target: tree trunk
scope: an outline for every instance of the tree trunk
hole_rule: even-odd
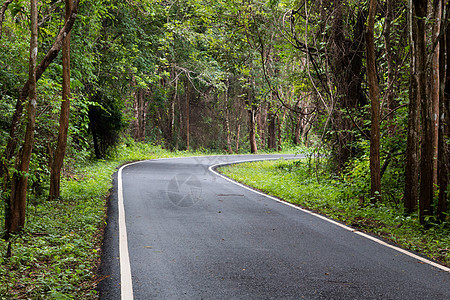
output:
[[[432,114],[433,136],[433,148],[434,152],[433,157],[433,186],[435,190],[438,183],[438,143],[439,121],[439,109],[440,87],[440,44],[439,37],[441,28],[442,6],[442,0],[434,0],[433,7],[433,14],[434,20],[432,32],[432,40],[433,44],[436,43],[436,48],[434,49],[431,66],[431,90]]]
[[[178,78],[176,72],[175,74],[175,88],[173,97],[172,97],[169,109],[169,124],[168,137],[167,144],[170,145],[170,148],[173,147],[173,139],[175,127],[175,104],[177,103],[178,91]]]
[[[258,127],[260,139],[260,145],[261,149],[265,149],[266,147],[266,140],[267,122],[268,108],[268,104],[263,104],[262,106],[261,104],[258,120]]]
[[[379,91],[378,81],[377,77],[374,38],[374,25],[377,6],[377,0],[370,0],[368,21],[366,34],[367,72],[370,99],[371,101],[371,124],[370,147],[370,163],[371,185],[371,198],[373,202],[380,198],[381,191],[381,181],[380,158],[380,114]]]
[[[70,33],[69,31],[63,42],[62,53],[63,75],[63,88],[61,108],[59,124],[58,139],[50,175],[50,185],[49,200],[53,200],[60,197],[60,180],[61,170],[63,163],[67,145],[67,139],[69,122],[70,106]],[[72,9],[73,1],[71,0],[65,0],[65,22],[70,17],[70,13]]]
[[[235,152],[238,153],[239,153],[239,149],[240,133],[240,126],[241,128],[240,120],[238,120],[236,134],[236,143]]]
[[[312,125],[314,116],[311,114],[307,116],[303,116],[301,124],[301,139],[304,143],[305,147],[309,147],[308,132],[312,129]],[[307,107],[304,107],[303,111],[307,114],[309,113],[309,111]]]
[[[9,181],[8,174],[8,165],[9,161],[13,156],[16,150],[18,139],[18,129],[20,124],[25,102],[28,96],[31,82],[29,78],[20,91],[18,99],[16,103],[15,110],[12,118],[9,137],[7,145],[5,149],[3,164],[0,170],[0,178],[4,178],[4,185],[7,185]],[[69,18],[62,28],[59,32],[54,43],[41,62],[35,69],[35,78],[37,82],[47,68],[56,57],[62,46],[63,39],[71,30],[75,21],[76,15],[78,10],[79,0],[74,0],[72,11]]]
[[[257,153],[256,132],[256,127],[255,129],[256,121],[255,119],[256,107],[254,103],[253,104],[254,100],[253,90],[254,89],[250,88],[247,95],[246,104],[248,112],[249,122],[249,137],[250,149],[251,153]]]
[[[38,26],[37,22],[38,15],[37,0],[31,0],[30,6],[31,8],[31,33],[30,48],[29,71],[29,88],[28,92],[29,102],[27,109],[28,111],[28,119],[23,146],[17,159],[17,170],[13,176],[9,207],[10,211],[5,220],[5,227],[7,234],[21,231],[25,225],[26,207],[26,201],[28,178],[28,174],[34,139],[35,122],[37,102],[36,81],[36,75],[35,71],[38,49]]]
[[[141,116],[140,121],[141,119],[140,129],[141,129],[140,133],[140,137],[142,142],[145,142],[146,134],[147,118],[147,114],[149,102],[146,101],[146,95],[147,97],[149,91],[147,90],[142,90],[141,95],[140,102],[141,100]]]
[[[420,100],[421,112],[421,128],[422,132],[420,169],[419,202],[419,217],[422,224],[425,220],[425,216],[430,214],[431,205],[433,197],[433,160],[434,150],[433,146],[434,134],[434,128],[432,120],[432,104],[431,99],[427,94],[426,65],[427,52],[426,45],[426,30],[427,4],[427,0],[413,0],[415,15],[414,17],[417,21],[416,52],[415,58],[417,65],[416,79],[417,83],[418,96]]]
[[[276,127],[277,119],[277,115],[272,112],[270,106],[269,109],[269,113],[268,120],[269,118],[268,135],[268,148],[272,150],[276,148],[276,131],[277,125]]]
[[[350,37],[344,25],[347,22],[345,14],[346,8],[346,1],[338,0],[334,1],[328,1],[330,8],[329,12],[332,12],[332,16],[323,16],[331,21],[330,40],[331,46],[330,53],[331,69],[332,73],[330,77],[333,86],[335,95],[337,97],[336,108],[333,112],[334,119],[332,123],[336,135],[335,151],[333,151],[335,172],[340,173],[344,171],[353,153],[353,148],[352,144],[355,138],[353,131],[354,124],[345,116],[344,111],[358,109],[362,105],[366,104],[366,100],[362,87],[363,76],[362,73],[364,48],[365,14],[364,10],[359,11],[354,27],[353,35]]]
[[[90,128],[93,139],[95,157],[98,159],[102,159],[102,153],[101,148],[100,139],[98,135],[98,130],[96,127],[95,115],[94,110],[97,108],[94,106],[90,106],[89,109],[88,113],[89,119]]]
[[[140,142],[140,123],[141,125],[140,116],[141,118],[140,109],[140,108],[141,89],[137,89],[134,93],[133,105],[134,125],[133,135],[136,142]]]
[[[135,117],[134,124],[134,137],[135,141],[141,142],[145,141],[146,129],[146,121],[147,109],[148,103],[146,103],[145,98],[146,90],[140,89],[135,92],[134,101],[134,119]]]
[[[386,97],[388,116],[387,123],[388,121],[388,135],[393,136],[395,132],[395,126],[393,118],[394,114],[389,113],[395,109],[394,96],[394,90],[393,86],[394,80],[394,69],[393,56],[391,42],[391,25],[393,17],[393,0],[386,0],[386,6],[385,25],[384,36],[387,67],[387,82]]]
[[[229,118],[229,82],[228,78],[226,82],[225,97],[225,108],[226,112],[225,117],[225,121],[227,144],[227,149],[228,153],[232,154],[233,153],[231,145],[231,134]]]
[[[134,91],[132,92],[133,104],[133,123],[132,121],[133,127],[133,135],[134,141],[138,141],[139,123],[139,103],[138,105],[139,99],[139,95],[140,89],[136,89],[136,85],[135,78],[133,75],[131,82],[132,87],[134,87]]]
[[[409,39],[411,51],[410,82],[410,90],[409,97],[410,101],[408,111],[408,118],[407,141],[405,163],[405,179],[404,202],[405,212],[410,213],[416,211],[419,197],[418,191],[419,187],[419,161],[420,157],[419,153],[420,137],[419,139],[420,117],[420,102],[418,96],[418,87],[416,77],[417,64],[416,57],[417,24],[415,8],[412,2],[414,0],[409,0],[409,14],[408,19],[410,36]]]
[[[439,159],[438,167],[438,181],[439,191],[437,211],[437,218],[443,222],[445,221],[448,207],[448,180],[450,165],[449,157],[450,155],[450,148],[447,142],[450,135],[449,128],[450,117],[449,113],[450,97],[450,71],[444,68],[445,65],[450,66],[450,57],[449,53],[450,49],[450,39],[449,35],[450,31],[448,27],[446,29],[446,35],[443,36],[441,47],[441,71],[443,87],[440,99],[440,115],[438,147],[438,161]],[[447,11],[450,11],[450,1],[447,5]],[[445,62],[445,52],[447,53]]]
[[[189,83],[187,79],[186,82],[186,86],[185,90],[186,96],[185,100],[186,110],[186,150],[188,150],[189,152],[190,146],[190,106]]]
[[[293,116],[295,116],[295,124],[294,135],[294,139],[293,141],[294,145],[298,145],[300,144],[301,126],[303,116],[299,113]]]
[[[180,142],[180,141],[182,137],[183,128],[182,127],[183,122],[182,107],[182,101],[183,101],[182,97],[177,97],[178,101],[177,100],[178,112],[178,125],[176,129],[176,135],[175,150],[177,151],[179,150]]]
[[[256,122],[255,121],[255,113],[256,109],[255,109],[254,105],[251,105],[250,109],[249,107],[249,133],[250,149],[251,153],[257,153],[256,133],[255,126]]]
[[[284,110],[282,117],[278,119],[277,128],[277,150],[280,151],[282,150],[282,130],[286,116],[286,110]]]

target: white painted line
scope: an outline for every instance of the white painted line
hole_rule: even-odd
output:
[[[133,288],[129,255],[127,236],[126,222],[124,204],[123,191],[122,176],[122,172],[124,168],[132,165],[144,162],[165,160],[174,159],[193,158],[212,157],[210,156],[193,156],[189,157],[179,157],[175,158],[171,157],[165,158],[159,158],[140,161],[127,164],[119,168],[118,175],[118,212],[119,234],[119,254],[120,266],[121,288],[121,300],[129,300],[134,299],[133,292]],[[222,156],[220,155],[213,155],[216,156]]]
[[[302,208],[291,203],[286,202],[279,199],[275,197],[268,195],[235,181],[230,178],[223,175],[214,170],[218,167],[238,163],[250,162],[257,161],[265,159],[257,159],[259,160],[238,161],[231,163],[221,163],[210,166],[209,170],[218,176],[226,180],[253,192],[278,202],[289,206],[311,215],[312,215],[328,222],[359,235],[375,242],[381,245],[385,246],[408,256],[435,267],[439,269],[450,273],[450,268],[447,267],[427,259],[413,253],[401,248],[387,243],[377,238],[360,231],[354,229],[350,227],[330,219],[326,217]]]
[[[127,166],[134,164],[135,163],[128,164],[121,167],[118,172],[118,212],[119,234],[119,256],[120,260],[121,290],[121,300],[130,300],[134,298],[133,293],[132,280],[127,238],[127,234],[124,205],[123,196],[122,171]]]

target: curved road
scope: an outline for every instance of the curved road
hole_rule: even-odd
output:
[[[100,299],[201,299],[450,299],[450,274],[445,267],[434,266],[356,233],[342,226],[249,190],[225,179],[210,171],[209,167],[219,163],[244,160],[281,157],[276,155],[254,156],[219,156],[163,159],[140,162],[123,167],[115,179],[115,188],[109,203],[108,219],[99,274],[105,278],[99,285]]]

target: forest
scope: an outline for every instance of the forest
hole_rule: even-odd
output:
[[[406,215],[416,215],[424,228],[448,222],[449,155],[450,43],[449,24],[450,2],[442,0],[241,0],[128,0],[124,1],[108,0],[0,0],[0,114],[1,190],[2,230],[6,238],[24,229],[28,203],[32,199],[43,201],[60,200],[60,178],[70,178],[75,166],[107,159],[119,150],[138,143],[150,144],[171,151],[193,151],[235,153],[289,151],[324,159],[316,164],[332,179],[352,185],[352,196],[367,204],[392,203],[401,207]]]

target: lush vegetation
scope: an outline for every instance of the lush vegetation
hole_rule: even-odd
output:
[[[106,0],[0,0],[0,164],[1,234],[12,243],[11,251],[19,248],[44,258],[45,247],[36,247],[44,241],[58,245],[76,243],[80,220],[61,225],[67,232],[54,235],[51,218],[44,224],[43,212],[59,208],[58,215],[68,218],[91,205],[101,204],[101,198],[82,201],[69,198],[67,188],[79,184],[88,184],[93,172],[90,166],[114,161],[109,168],[123,160],[146,158],[147,148],[133,146],[137,142],[159,146],[157,155],[170,155],[162,150],[240,153],[284,150],[303,146],[308,157],[328,157],[319,165],[308,164],[310,188],[318,181],[328,183],[316,189],[336,188],[340,193],[331,192],[330,199],[338,199],[343,211],[354,209],[398,210],[402,225],[396,231],[409,230],[407,225],[419,218],[424,237],[449,227],[449,155],[450,47],[449,30],[450,2],[441,0],[428,1],[360,0],[219,0],[156,0],[128,1]],[[5,258],[9,256],[6,243],[1,250],[2,262],[18,275],[23,266]],[[378,227],[377,222],[390,225],[387,221],[359,216],[350,222]],[[29,278],[45,265],[27,263]],[[24,292],[19,283],[12,281],[4,289]],[[84,223],[94,227],[102,225],[100,215]],[[287,167],[294,174],[305,172],[301,164]],[[310,205],[328,206],[324,199],[315,199]],[[83,272],[72,278],[86,278],[91,275]],[[319,174],[320,169],[327,169],[326,179]],[[297,184],[306,189],[305,180]],[[70,269],[77,274],[75,262]]]
[[[403,206],[399,203],[388,201],[375,204],[361,196],[360,190],[366,188],[364,181],[359,177],[363,174],[353,174],[352,178],[348,178],[344,181],[332,177],[322,166],[318,166],[312,161],[302,160],[284,160],[257,162],[240,164],[219,168],[220,172],[238,181],[281,199],[327,216],[360,230],[374,234],[410,250],[416,251],[445,265],[450,266],[450,224],[436,222],[436,220],[428,220],[428,228],[421,225],[417,214],[410,215],[405,213]]]
[[[62,191],[61,198],[57,201],[47,201],[45,195],[31,197],[28,202],[27,212],[27,223],[24,231],[11,237],[8,241],[0,238],[0,299],[97,299],[97,294],[95,289],[97,282],[103,278],[97,278],[96,273],[101,253],[102,230],[106,224],[106,203],[112,184],[112,175],[120,165],[132,161],[156,158],[201,154],[183,152],[171,153],[158,147],[145,144],[130,143],[119,147],[105,160],[101,160],[74,165],[62,180]]]

